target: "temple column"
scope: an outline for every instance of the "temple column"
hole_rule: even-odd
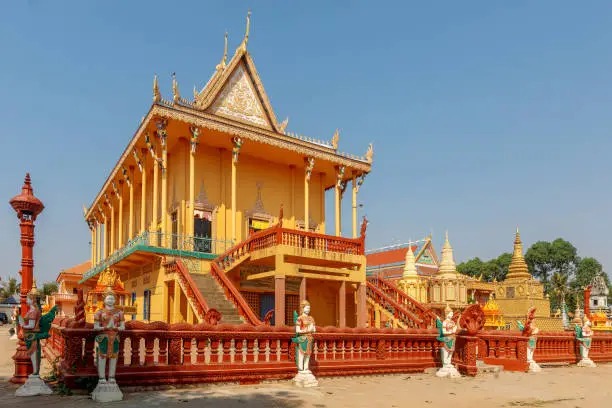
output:
[[[336,169],[336,175],[337,179],[335,187],[335,236],[341,236],[341,202],[343,191],[346,186],[345,182],[343,181],[343,177],[345,170],[345,166],[337,166]]]
[[[178,280],[175,280],[174,283],[173,309],[173,315],[170,321],[174,323],[178,323],[180,322],[179,318],[180,314],[181,296],[181,288],[178,282]]]
[[[236,226],[236,191],[237,165],[240,151],[242,144],[242,139],[238,137],[234,137],[233,141],[234,145],[232,152],[231,184],[231,239],[235,242],[237,241]]]
[[[275,326],[281,326],[285,325],[285,275],[276,275],[275,278]]]
[[[309,189],[311,177],[314,165],[314,157],[305,158],[305,169],[304,192],[304,206],[305,212],[304,219],[305,231],[309,231],[309,225],[310,227],[309,220],[310,219],[309,212],[309,203],[310,199],[309,194]]]
[[[144,233],[146,229],[146,212],[147,200],[146,196],[147,192],[147,174],[148,170],[146,167],[146,156],[144,156],[140,165],[139,163],[139,169],[141,173],[141,183],[142,181],[141,190],[141,205],[140,228],[140,234]]]
[[[290,212],[291,216],[290,220],[290,224],[291,228],[295,228],[295,167],[294,165],[290,165],[290,178],[291,192],[290,207],[291,205]]]
[[[342,280],[338,293],[339,299],[338,303],[339,311],[339,327],[346,327],[346,282]]]
[[[366,283],[364,282],[359,284],[357,291],[357,327],[361,328],[366,327],[367,319],[367,314],[366,291]]]
[[[121,180],[120,183],[120,191],[118,195],[117,193],[119,206],[118,213],[118,236],[116,249],[123,247],[123,190],[123,184]]]
[[[306,289],[307,291],[307,278],[305,277],[303,277],[300,282],[299,295],[299,300],[300,306],[303,301],[307,300]]]
[[[197,323],[197,321],[194,322],[194,315],[193,310],[190,304],[188,302],[187,305],[187,310],[186,323],[191,324]]]
[[[325,173],[320,173],[320,226],[319,233],[324,234],[326,233],[325,210]]]
[[[167,175],[168,171],[167,160],[168,155],[165,142],[162,142],[162,148],[161,191],[161,221],[162,243],[162,247],[169,247],[171,240],[168,239],[167,223],[168,213]]]
[[[111,212],[110,221],[110,227],[109,231],[110,237],[110,245],[108,253],[108,255],[112,254],[115,250],[115,213],[114,208],[111,204],[110,208]]]
[[[357,205],[357,194],[359,190],[359,186],[362,182],[358,183],[357,180],[356,175],[353,175],[352,182],[352,224],[353,238],[358,238],[357,224],[358,226]]]
[[[153,168],[153,185],[152,208],[152,217],[150,229],[153,232],[157,234],[158,232],[158,206],[159,194],[158,190],[159,178],[159,163],[157,159],[154,159]]]
[[[104,232],[103,230],[104,238],[103,242],[104,246],[103,252],[104,254],[104,259],[106,259],[109,255],[109,232],[108,223],[108,219],[105,215],[103,216]]]
[[[96,229],[95,222],[90,221],[90,225],[89,223],[91,234],[91,262],[92,268],[96,263]]]
[[[134,238],[134,191],[133,187],[134,177],[133,178],[134,171],[134,167],[130,166],[129,174],[130,180],[128,185],[129,189],[129,214],[128,237],[128,241]]]
[[[194,229],[194,217],[195,195],[195,155],[198,142],[199,130],[197,127],[190,127],[191,135],[189,163],[189,207],[187,213],[185,227],[187,231],[185,235],[195,236]]]

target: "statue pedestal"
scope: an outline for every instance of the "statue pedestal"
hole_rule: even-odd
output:
[[[8,340],[12,340],[14,341],[18,340],[18,337],[16,332],[15,334],[14,334],[8,338],[10,339]]]
[[[119,401],[123,400],[123,395],[121,391],[116,382],[105,382],[99,381],[96,387],[91,395],[92,400],[103,403]]]
[[[46,395],[50,395],[54,393],[45,382],[37,375],[30,375],[24,384],[16,390],[15,395],[19,397],[29,396]]]
[[[441,378],[445,377],[454,378],[459,378],[462,376],[461,375],[456,368],[452,365],[444,367],[440,368],[436,373],[436,376]]]
[[[529,364],[528,372],[532,372],[533,373],[542,371],[541,367],[534,361],[530,361]]]
[[[304,371],[300,371],[293,379],[296,386],[301,387],[314,387],[318,386],[318,382],[316,378],[309,369]]]
[[[587,357],[588,358],[584,358],[577,363],[577,366],[580,367],[590,367],[588,368],[596,367],[596,365],[591,359]]]

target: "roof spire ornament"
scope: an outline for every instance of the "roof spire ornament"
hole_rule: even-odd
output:
[[[339,134],[339,129],[336,129],[334,134],[331,140],[331,144],[333,149],[336,150],[338,150]]]
[[[226,30],[225,35],[225,39],[224,52],[222,60],[216,67],[217,72],[218,71],[224,69],[226,66],[227,59],[228,41],[228,33]],[[248,33],[247,31],[247,35],[248,37]]]
[[[365,157],[367,161],[367,162],[371,164],[373,161],[373,153],[374,155],[373,149],[373,145],[374,144],[370,143],[367,151]]]
[[[172,74],[172,82],[173,96],[174,104],[178,104],[178,103],[180,100],[180,94],[178,88],[178,83],[176,79],[176,75],[174,71]]]
[[[197,90],[196,85],[194,85],[193,90],[193,94],[194,102],[196,101],[198,97],[198,93]]]
[[[288,125],[289,117],[287,117],[279,126],[279,133],[284,134],[285,134],[285,130],[287,125]]]
[[[246,29],[244,38],[241,44],[237,50],[237,54],[239,52],[246,52],[249,35],[250,27],[250,22],[251,10],[248,10],[247,17]]]
[[[154,103],[158,103],[161,99],[161,97],[159,89],[157,75],[154,75],[153,90],[153,101]]]

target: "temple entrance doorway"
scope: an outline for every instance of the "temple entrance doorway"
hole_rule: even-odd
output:
[[[208,253],[212,253],[212,242],[211,238],[212,228],[212,214],[207,211],[196,211],[194,217],[194,250],[198,252]]]

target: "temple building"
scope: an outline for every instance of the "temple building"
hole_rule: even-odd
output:
[[[267,320],[277,325],[292,323],[292,314],[301,300],[308,299],[312,305],[312,314],[319,325],[363,327],[366,323],[366,259],[364,252],[366,222],[358,229],[357,194],[373,163],[372,144],[361,157],[339,151],[340,132],[331,132],[329,141],[302,136],[287,130],[288,119],[278,122],[248,48],[250,20],[248,16],[246,33],[232,57],[228,59],[226,34],[224,55],[203,89],[195,88],[190,100],[180,93],[177,76],[172,76],[172,98],[161,96],[157,76],[153,82],[153,103],[91,204],[84,208],[84,217],[91,231],[91,265],[79,282],[94,287],[101,273],[114,274],[122,282],[126,306],[135,306],[137,320],[193,323],[205,321],[215,311],[221,314],[221,323],[252,323]],[[341,232],[342,202],[347,188],[352,201],[352,231],[345,238]],[[327,220],[325,193],[333,190],[334,220]]]
[[[58,291],[54,294],[49,296],[47,303],[48,307],[58,306],[58,316],[63,317],[74,317],[74,307],[77,301],[77,288],[84,288],[84,295],[90,289],[88,285],[79,285],[79,281],[83,278],[83,274],[91,268],[91,261],[87,261],[61,271],[56,279],[58,286]]]
[[[606,284],[602,271],[600,271],[593,279],[591,283],[590,300],[590,309],[594,311],[603,310],[607,315],[610,311],[608,305],[608,298],[609,290]]]
[[[441,253],[443,257],[439,261],[431,242],[431,236],[419,241],[397,246],[384,248],[377,250],[369,251],[367,255],[367,275],[372,276],[381,276],[394,282],[409,296],[441,314],[447,304],[454,309],[463,309],[468,305],[469,295],[471,282],[479,282],[475,280],[457,272],[452,248],[447,235]],[[492,289],[484,293],[491,293]]]

